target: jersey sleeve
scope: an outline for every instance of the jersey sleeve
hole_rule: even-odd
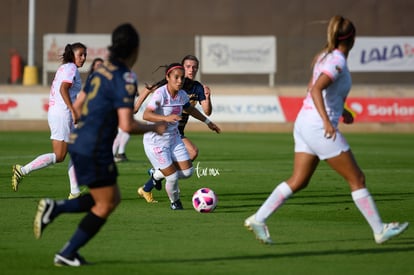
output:
[[[74,79],[76,75],[77,69],[76,65],[73,63],[67,63],[66,66],[63,67],[62,78],[62,82],[69,83],[73,83]]]
[[[329,77],[330,77],[332,81],[335,81],[339,76],[344,69],[346,65],[346,61],[344,57],[338,54],[332,53],[333,54],[329,54],[321,65],[320,71],[325,74]]]
[[[163,103],[163,99],[162,86],[154,91],[152,96],[149,101],[147,105],[147,109],[148,108],[151,110],[156,110],[158,106],[162,101]]]
[[[136,78],[133,73],[129,72],[123,72],[121,76],[118,79],[118,81],[114,81],[114,87],[113,88],[115,92],[114,108],[133,108],[134,100],[136,92]]]
[[[206,100],[204,89],[203,85],[199,82],[197,81],[196,83],[195,90],[199,102]]]

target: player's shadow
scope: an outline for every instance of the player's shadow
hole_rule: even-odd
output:
[[[307,205],[339,205],[354,204],[349,193],[343,193],[333,194],[330,192],[326,194],[311,194],[307,193],[302,195],[301,193],[291,197],[287,202],[287,204],[292,205],[306,206]],[[258,192],[254,193],[242,193],[220,194],[220,202],[224,202],[227,198],[232,201],[231,197],[237,197],[244,203],[230,205],[226,205],[222,203],[219,205],[220,211],[224,213],[229,212],[243,212],[243,209],[251,207],[259,207],[268,196],[269,193]],[[411,199],[414,193],[406,193],[396,192],[394,193],[379,193],[373,194],[375,201],[400,201],[406,198]]]
[[[107,261],[103,260],[95,263],[96,264],[118,264],[122,265],[129,264],[160,264],[158,265],[177,263],[181,264],[184,263],[210,263],[228,261],[253,260],[283,259],[287,259],[291,258],[296,259],[300,257],[330,256],[335,255],[343,256],[364,255],[369,255],[392,254],[400,252],[410,252],[414,251],[414,247],[412,246],[407,247],[407,245],[413,244],[414,240],[411,240],[408,244],[406,241],[399,243],[393,243],[392,247],[371,248],[361,249],[337,249],[314,251],[316,250],[308,251],[281,252],[269,253],[261,253],[254,255],[243,255],[215,257],[206,258],[206,257],[199,258],[195,257],[175,258],[174,259],[162,258],[146,260],[129,261],[121,260],[114,260]],[[396,247],[396,245],[404,245],[404,247]]]

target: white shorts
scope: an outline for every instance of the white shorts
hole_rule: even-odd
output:
[[[324,128],[320,126],[311,125],[304,123],[295,123],[294,132],[295,152],[302,152],[317,156],[321,160],[332,158],[337,156],[343,152],[348,151],[350,147],[345,138],[339,130],[336,131],[336,136],[335,140],[332,138],[327,139],[324,135]]]
[[[144,149],[147,157],[151,163],[154,169],[164,169],[170,166],[174,162],[180,162],[190,160],[190,158],[184,144],[181,139],[180,135],[175,135],[171,137],[160,136],[152,135],[145,134],[143,139]]]
[[[48,122],[51,133],[50,139],[55,140],[69,142],[69,139],[70,133],[73,127],[74,127],[72,121],[71,113],[66,114],[61,114],[57,115],[49,113],[48,114]]]

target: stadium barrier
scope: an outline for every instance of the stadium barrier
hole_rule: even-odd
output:
[[[213,113],[210,119],[216,122],[226,131],[282,132],[291,131],[293,122],[302,102],[306,86],[279,86],[275,87],[253,86],[210,85],[212,90]],[[340,125],[342,131],[359,132],[371,131],[376,132],[414,132],[414,86],[366,86],[355,86],[347,102],[348,106],[355,115],[355,123],[351,125]],[[8,85],[0,87],[0,131],[48,130],[47,119],[49,88],[44,86],[27,87],[23,86]],[[208,131],[207,127],[194,119],[190,119],[188,131]],[[143,106],[135,117],[141,120]]]

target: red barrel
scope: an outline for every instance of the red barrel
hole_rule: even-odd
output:
[[[13,84],[21,82],[22,78],[22,59],[21,57],[15,49],[12,49],[10,52],[10,83]]]

